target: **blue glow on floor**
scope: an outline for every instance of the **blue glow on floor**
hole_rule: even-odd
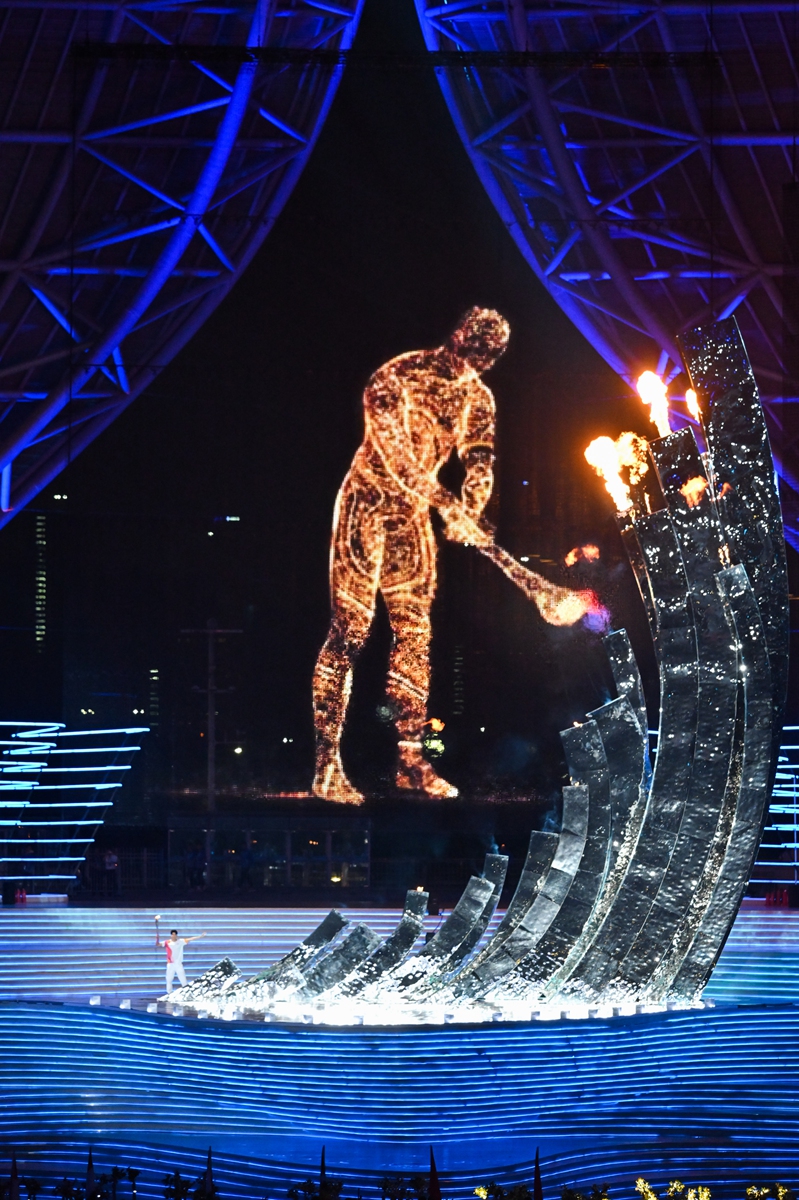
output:
[[[377,1181],[387,1170],[410,1174],[424,1169],[430,1143],[434,1144],[448,1199],[465,1200],[479,1181],[530,1179],[536,1146],[541,1149],[548,1200],[563,1186],[609,1182],[615,1200],[630,1197],[638,1173],[660,1183],[676,1177],[709,1184],[720,1200],[742,1195],[750,1179],[799,1178],[799,1006],[783,1001],[799,995],[799,915],[749,902],[739,918],[710,989],[719,998],[717,1009],[600,1020],[408,1030],[294,1028],[185,1019],[87,1006],[89,992],[153,995],[161,986],[163,966],[150,911],[42,905],[0,912],[0,1088],[0,1151],[15,1149],[26,1173],[80,1174],[90,1144],[100,1171],[125,1163],[143,1167],[140,1200],[157,1200],[167,1171],[199,1174],[209,1142],[214,1146],[222,1200],[282,1200],[287,1186],[314,1170],[324,1143],[330,1170],[346,1180],[345,1196],[377,1200]],[[186,949],[190,977],[228,952],[249,972],[294,946],[324,914],[316,910],[194,910],[163,914],[162,927],[174,923],[188,933],[209,929],[209,938]],[[399,914],[357,908],[352,915],[387,933]],[[71,992],[81,1003],[57,1003]],[[130,1200],[123,1184],[117,1200]]]

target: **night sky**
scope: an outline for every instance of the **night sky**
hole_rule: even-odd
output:
[[[150,708],[149,671],[159,670],[158,725],[149,741],[142,778],[151,793],[200,784],[203,767],[203,725],[204,639],[180,631],[203,627],[209,617],[244,632],[219,645],[220,685],[236,689],[219,698],[221,782],[269,790],[308,787],[312,772],[311,671],[328,622],[327,550],[334,497],[361,436],[361,393],[370,374],[387,359],[406,350],[439,344],[469,305],[496,306],[512,323],[510,351],[488,378],[498,406],[497,487],[490,511],[501,543],[517,555],[541,556],[553,578],[568,579],[562,556],[581,541],[600,544],[604,556],[589,578],[633,638],[649,678],[652,668],[646,629],[603,490],[581,456],[591,437],[647,427],[640,407],[539,286],[486,197],[458,138],[431,70],[361,66],[347,71],[315,152],[270,237],[232,294],[149,391],[40,497],[37,511],[48,513],[48,636],[43,655],[33,650],[33,511],[22,513],[0,536],[0,617],[8,667],[0,684],[2,715],[60,717],[71,724],[131,721],[133,709]],[[444,545],[439,558],[440,588],[434,611],[434,677],[431,711],[447,721],[442,772],[472,795],[533,795],[544,812],[562,778],[557,731],[608,697],[609,677],[594,635],[546,628],[528,602],[473,550]],[[393,732],[378,717],[389,635],[381,613],[358,677],[344,753],[356,784],[378,789],[388,780]],[[360,49],[424,49],[411,0],[368,0],[356,45]],[[463,687],[463,713],[456,712],[456,682]]]

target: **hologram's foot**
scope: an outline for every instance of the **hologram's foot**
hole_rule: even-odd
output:
[[[458,789],[439,776],[423,756],[421,743],[414,741],[400,741],[399,746],[400,761],[396,775],[396,785],[398,789],[421,791],[431,798],[438,799],[452,799],[458,796]]]
[[[336,803],[356,805],[360,805],[365,802],[365,798],[350,782],[344,772],[340,759],[336,756],[318,763],[312,787],[312,791],[315,796]]]

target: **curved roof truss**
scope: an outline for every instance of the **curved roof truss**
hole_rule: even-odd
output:
[[[488,192],[538,279],[604,358],[628,382],[647,366],[675,379],[681,368],[673,335],[710,319],[736,314],[765,400],[782,476],[799,491],[798,429],[790,429],[799,392],[799,202],[796,183],[799,80],[795,51],[799,34],[796,3],[779,0],[636,0],[416,0],[428,50],[501,52],[496,65],[477,58],[461,67],[438,69],[439,79],[458,131]],[[799,521],[788,519],[789,536],[799,542]],[[527,63],[512,60],[518,51],[527,52]]]
[[[306,58],[295,65],[247,54],[247,47],[347,50],[355,35],[363,0],[127,0],[10,0],[0,12],[0,54],[8,65],[0,77],[0,144],[4,163],[0,194],[0,526],[27,503],[122,412],[176,354],[231,289],[270,230],[310,154],[343,71]],[[239,47],[230,57],[201,54],[203,47]],[[198,46],[195,61],[168,47]]]

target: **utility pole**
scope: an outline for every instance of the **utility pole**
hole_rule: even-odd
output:
[[[221,692],[227,692],[234,689],[219,689],[216,685],[216,637],[243,633],[242,629],[220,629],[215,619],[209,617],[205,629],[181,630],[181,634],[204,634],[207,638],[207,689],[194,689],[207,692],[207,783],[205,811],[211,818],[216,811],[216,697]],[[210,820],[205,833],[204,860],[204,876],[206,888],[210,884],[211,854],[214,831]]]

